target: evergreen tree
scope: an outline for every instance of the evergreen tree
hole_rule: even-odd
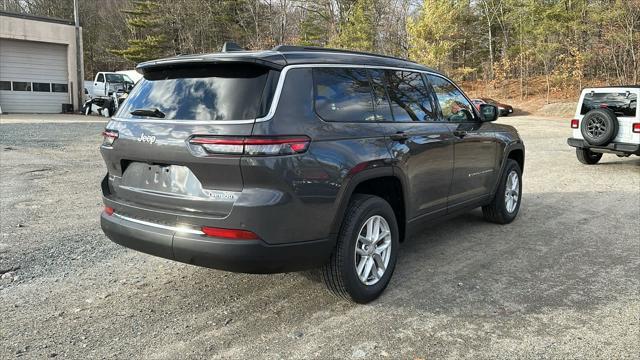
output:
[[[133,36],[128,41],[128,48],[121,50],[110,50],[111,53],[124,57],[126,59],[137,63],[162,57],[167,54],[168,46],[168,40],[165,32],[165,23],[163,15],[161,13],[161,6],[157,1],[145,0],[132,0],[133,9],[123,11],[127,16],[127,22]]]
[[[330,31],[329,24],[326,20],[326,17],[322,16],[321,13],[313,11],[314,12],[308,12],[301,22],[300,25],[299,45],[308,46],[325,46],[329,41]]]
[[[424,0],[423,6],[416,17],[408,20],[407,27],[407,31],[409,39],[409,59],[444,70],[448,70],[444,66],[450,58],[456,45],[456,36],[460,25],[459,20],[460,9],[456,1]]]
[[[330,42],[330,46],[340,48],[363,51],[372,52],[376,50],[375,42],[376,38],[376,29],[374,21],[373,0],[357,0],[352,6],[346,19],[340,26],[338,34]]]

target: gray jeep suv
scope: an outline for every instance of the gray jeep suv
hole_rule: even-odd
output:
[[[524,145],[514,127],[495,124],[498,109],[487,104],[476,110],[464,93],[448,77],[416,63],[390,57],[328,49],[280,46],[268,51],[232,51],[209,55],[181,56],[139,64],[138,69],[144,76],[106,127],[101,152],[109,172],[101,183],[105,208],[100,220],[103,231],[114,242],[142,252],[195,265],[238,272],[269,273],[316,269],[331,292],[363,304],[378,297],[388,284],[395,266],[400,243],[431,221],[481,206],[487,220],[505,225],[516,217],[521,200]]]

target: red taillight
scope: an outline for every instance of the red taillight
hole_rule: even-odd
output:
[[[259,237],[254,233],[250,231],[244,230],[228,229],[209,227],[204,226],[200,230],[206,235],[212,237],[228,239],[245,240],[255,240]]]
[[[193,145],[199,145],[200,149],[206,152],[202,155],[211,154],[243,155],[244,150],[244,139],[240,138],[226,137],[228,138],[212,137],[194,137],[189,142]]]
[[[112,146],[114,142],[118,137],[119,135],[118,131],[112,130],[108,130],[108,129],[102,132],[103,138],[103,146]]]
[[[632,126],[632,132],[636,133],[640,133],[640,123],[633,123]]]
[[[113,215],[114,211],[114,209],[110,207],[105,206],[104,208],[104,212],[108,215],[110,216]]]
[[[579,128],[579,120],[577,119],[572,119],[571,122],[571,128],[574,128],[575,129]]]
[[[201,146],[208,154],[250,155],[252,156],[271,155],[289,155],[302,153],[307,150],[310,142],[310,138],[303,136],[272,137],[223,137],[195,136],[189,140],[189,144]]]

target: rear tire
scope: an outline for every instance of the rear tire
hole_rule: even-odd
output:
[[[517,216],[521,202],[522,192],[522,172],[519,165],[515,160],[508,159],[503,173],[500,179],[497,190],[492,201],[487,205],[482,207],[484,218],[488,221],[500,224],[507,224],[512,222]]]
[[[330,292],[339,297],[359,303],[367,303],[376,299],[386,288],[394,271],[399,247],[399,234],[397,222],[392,208],[385,200],[376,196],[360,194],[354,194],[347,208],[337,240],[336,246],[329,260],[321,269],[322,279]]]
[[[586,148],[576,148],[576,155],[578,159],[582,164],[591,165],[597,164],[600,160],[604,154],[600,153],[592,152],[592,151]]]

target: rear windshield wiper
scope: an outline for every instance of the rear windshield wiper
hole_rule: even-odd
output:
[[[130,112],[131,115],[140,116],[155,117],[160,118],[164,118],[165,114],[163,112],[156,108],[151,108],[149,109],[136,109]]]

